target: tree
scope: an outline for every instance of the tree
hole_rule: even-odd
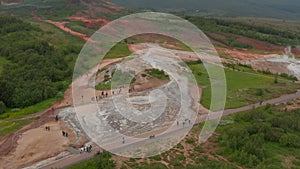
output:
[[[276,74],[274,78],[274,83],[277,84],[278,82],[278,74]]]
[[[111,158],[111,154],[109,152],[105,151],[103,151],[100,155],[96,155],[94,158],[96,165],[98,169],[111,169],[115,168],[115,163],[114,161],[109,158]]]
[[[6,106],[4,102],[2,101],[0,101],[0,114],[4,113],[6,109]]]

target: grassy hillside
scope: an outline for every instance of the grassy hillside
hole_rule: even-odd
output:
[[[299,11],[300,5],[298,0],[263,0],[259,1],[255,0],[212,0],[208,1],[190,0],[163,0],[165,1],[155,0],[150,1],[148,0],[111,0],[113,3],[130,8],[141,9],[146,9],[156,11],[182,13],[197,15],[212,16],[238,17],[244,16],[253,17],[271,18],[290,19],[294,19],[296,20],[300,18],[300,13]]]
[[[68,17],[73,16],[77,14],[89,18],[100,18],[110,20],[116,19],[128,13],[131,10],[123,9],[116,9],[110,6],[103,0],[49,0],[45,1],[29,0],[24,0],[20,3],[9,5],[2,5],[0,8],[3,11],[7,13],[16,15],[20,17],[29,19],[35,16],[39,16],[43,19],[49,19],[57,21],[66,21]]]

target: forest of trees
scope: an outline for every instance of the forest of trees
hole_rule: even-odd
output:
[[[64,57],[68,51],[64,51],[56,48],[38,36],[38,33],[44,32],[41,29],[28,23],[13,17],[4,15],[0,15],[0,56],[8,61],[8,63],[3,65],[2,70],[0,73],[0,100],[8,107],[19,107],[19,108],[35,104],[48,98],[54,97],[59,91],[63,90],[64,86],[64,80],[71,75],[71,71]]]
[[[233,161],[251,168],[255,167],[262,168],[282,168],[270,162],[274,155],[266,147],[267,144],[275,144],[272,149],[281,148],[287,149],[291,148],[297,150],[300,146],[300,139],[299,135],[300,129],[300,109],[291,111],[281,112],[275,110],[270,106],[268,106],[264,109],[254,109],[250,111],[238,113],[234,117],[235,123],[224,127],[223,131],[220,138],[221,145],[225,148],[220,153],[230,157],[229,158]]]

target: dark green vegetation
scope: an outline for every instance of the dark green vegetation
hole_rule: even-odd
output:
[[[6,106],[4,102],[2,101],[0,101],[0,114],[4,113],[6,110]]]
[[[82,0],[84,1],[76,0],[52,0],[46,1],[26,0],[22,1],[24,2],[14,5],[2,6],[2,10],[8,13],[16,15],[22,17],[27,18],[31,18],[34,14],[34,16],[38,16],[44,19],[49,19],[57,21],[62,21],[73,15],[77,12],[81,10],[84,15],[87,11],[96,10],[96,8],[101,8],[104,10],[99,10],[88,14],[93,16],[90,17],[96,18],[98,17],[110,20],[111,19],[115,19],[127,13],[127,10],[119,11],[118,12],[113,15],[107,13],[107,11],[117,12],[117,11],[104,5],[103,4],[103,0]]]
[[[290,19],[300,19],[300,14],[299,10],[300,6],[299,1],[295,0],[264,0],[260,1],[254,0],[227,0],[226,2],[222,0],[212,0],[208,1],[190,0],[163,0],[165,1],[154,0],[150,1],[146,0],[110,0],[113,2],[122,6],[138,9],[144,9],[148,10],[165,12],[182,13],[195,15],[214,16],[237,17],[247,16],[250,17],[271,18]]]
[[[265,108],[255,109],[245,112],[239,113],[229,118],[235,121],[233,124],[229,124],[223,127],[219,127],[219,131],[221,135],[218,140],[221,146],[221,148],[218,153],[226,157],[231,161],[240,165],[250,168],[268,168],[272,169],[289,168],[295,168],[299,167],[300,161],[300,152],[299,148],[300,136],[299,138],[300,128],[300,109],[284,112],[276,110],[270,106],[266,106]]]
[[[68,169],[114,169],[115,167],[115,163],[112,159],[111,161],[111,154],[105,151],[100,154],[101,155],[96,155],[91,159],[78,163],[72,166],[68,167]]]
[[[72,72],[74,56],[78,54],[82,42],[77,40],[69,39],[69,43],[63,43],[58,40],[65,37],[64,36],[56,37],[54,32],[58,30],[45,31],[36,26],[12,17],[1,15],[0,18],[0,58],[6,60],[5,63],[0,65],[2,71],[0,74],[0,100],[4,102],[9,107],[23,107],[32,105],[55,96],[57,92],[63,90],[68,86],[68,82]]]
[[[241,17],[239,18],[223,18],[223,19],[232,21],[245,23],[250,24],[256,26],[266,26],[271,27],[282,30],[294,32],[300,32],[300,21],[298,20],[273,19],[269,18],[245,18]]]
[[[292,82],[294,81],[278,78],[278,83],[274,83],[275,76],[270,74],[267,75],[255,72],[252,69],[248,68],[251,72],[250,71],[240,72],[235,70],[225,69],[224,68],[225,72],[227,84],[227,90],[226,109],[231,108],[235,108],[251,104],[256,103],[262,100],[266,100],[278,97],[284,94],[295,92],[300,85]],[[211,100],[211,90],[210,85],[209,76],[205,68],[202,63],[196,62],[191,62],[187,64],[192,71],[197,81],[198,85],[202,86],[203,88],[202,96],[201,100],[201,104],[208,108],[209,108]]]
[[[148,69],[150,70],[146,70],[146,74],[147,73],[151,76],[161,80],[168,80],[169,78],[168,74],[166,74],[163,70],[155,69]]]
[[[271,44],[280,45],[292,45],[296,46],[300,44],[300,36],[298,32],[294,30],[290,30],[278,28],[266,25],[257,25],[247,22],[238,22],[238,21],[214,18],[208,18],[193,16],[182,16],[186,19],[194,24],[198,27],[205,32],[212,32],[216,33],[223,34],[241,35],[245,37],[267,42]],[[228,40],[223,40],[217,37],[209,36],[212,39],[222,43],[229,46],[241,48],[251,48],[250,44],[238,42],[233,38],[229,38]]]

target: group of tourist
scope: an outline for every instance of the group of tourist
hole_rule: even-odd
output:
[[[91,152],[92,150],[92,145],[88,145],[90,146],[82,146],[80,149],[80,153],[87,152]]]
[[[150,134],[149,139],[154,139],[155,137],[155,135],[151,135]]]
[[[182,122],[183,128],[187,122],[190,126],[191,123],[191,120],[187,119],[186,119]],[[178,121],[177,121],[177,125],[178,127],[180,122]]]
[[[109,93],[107,92],[102,91],[100,95],[98,96],[93,97],[92,96],[91,101],[98,101],[103,98],[107,98],[109,95]],[[124,89],[124,86],[122,86],[119,90],[115,91],[113,90],[111,91],[111,95],[115,95],[115,93],[116,93],[120,94],[122,90],[123,87]],[[130,87],[128,91],[129,91],[129,93],[133,92],[135,90],[134,87]]]
[[[45,126],[45,130],[47,131],[50,131],[50,126]]]
[[[68,137],[68,132],[62,131],[62,135],[65,137]]]

